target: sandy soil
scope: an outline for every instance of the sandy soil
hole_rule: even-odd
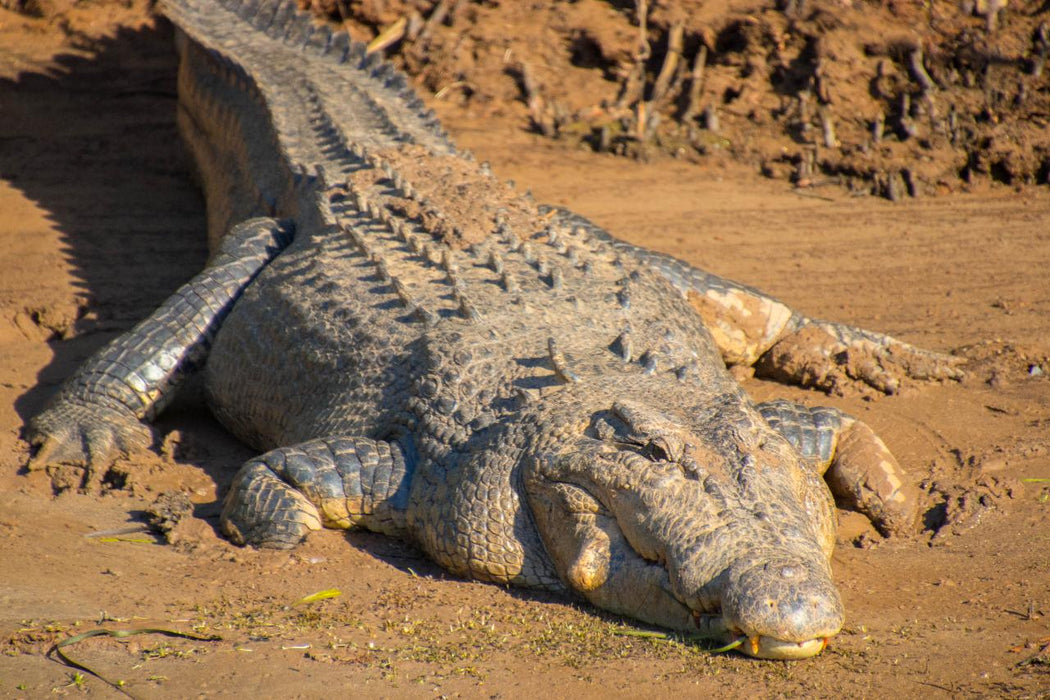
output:
[[[965,193],[893,203],[831,187],[799,190],[726,159],[635,162],[525,132],[519,108],[508,103],[502,115],[461,100],[433,100],[455,138],[543,201],[570,206],[618,234],[766,290],[810,313],[888,332],[919,345],[969,357],[969,378],[959,384],[922,386],[892,397],[831,396],[750,380],[746,387],[759,399],[778,396],[844,408],[871,424],[892,448],[927,498],[926,530],[909,539],[883,541],[860,517],[845,512],[833,566],[849,612],[846,628],[822,656],[802,663],[779,663],[705,654],[698,645],[633,636],[622,622],[560,600],[449,578],[409,547],[371,534],[320,532],[294,553],[257,552],[233,547],[216,535],[217,498],[248,451],[230,438],[191,397],[159,421],[160,453],[117,466],[101,489],[54,491],[48,474],[23,472],[28,447],[19,439],[22,424],[89,353],[140,318],[201,266],[205,258],[204,212],[174,132],[174,66],[169,29],[136,4],[89,2],[50,10],[43,19],[0,11],[0,427],[0,696],[23,697],[84,693],[116,697],[117,691],[44,656],[53,642],[87,630],[159,627],[222,637],[210,642],[151,635],[90,639],[67,650],[138,697],[247,695],[320,697],[341,694],[520,697],[553,689],[578,696],[643,695],[1047,696],[1050,683],[1050,310],[1050,203],[1043,188],[1016,189],[984,180]],[[167,545],[146,533],[112,534],[137,523],[160,493],[189,494],[193,510]],[[296,605],[304,595],[338,587],[340,597]]]

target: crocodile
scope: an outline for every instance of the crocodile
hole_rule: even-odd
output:
[[[283,0],[162,0],[162,10],[177,28],[179,129],[195,162],[207,205],[209,264],[150,316],[87,360],[27,425],[31,470],[72,463],[90,473],[155,444],[150,424],[189,376],[200,374],[211,411],[233,434],[260,452],[234,475],[221,516],[221,531],[237,544],[289,549],[320,528],[364,528],[409,540],[453,575],[563,593],[607,611],[665,628],[709,634],[757,658],[813,657],[842,628],[844,612],[828,561],[835,542],[835,499],[866,514],[885,535],[906,534],[916,525],[918,492],[872,429],[841,411],[782,401],[752,402],[729,368],[754,368],[759,374],[820,389],[844,380],[892,394],[902,383],[960,378],[957,358],[846,325],[814,319],[753,288],[715,276],[671,257],[623,242],[571,210],[537,204],[455,145],[397,68]]]

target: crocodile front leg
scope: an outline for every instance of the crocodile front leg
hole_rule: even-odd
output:
[[[771,427],[785,437],[818,472],[824,476],[832,492],[843,505],[865,514],[883,535],[901,535],[913,532],[919,507],[919,496],[882,440],[864,423],[837,409],[826,407],[810,408],[784,399],[758,404],[758,408]]]
[[[25,436],[35,451],[27,466],[32,470],[59,463],[82,465],[91,471],[112,461],[115,457],[150,447],[152,432],[142,421],[151,419],[169,402],[181,380],[202,365],[219,326],[245,287],[291,240],[291,228],[272,219],[252,219],[233,228],[206,269],[176,291],[151,316],[92,356],[68,379],[43,412],[30,419]]]
[[[362,438],[335,437],[312,440],[298,445],[275,449],[245,463],[235,477],[225,501],[221,522],[222,531],[235,543],[282,549],[294,547],[310,532],[324,527],[346,529],[357,526],[394,536],[405,534],[411,470],[398,444]]]

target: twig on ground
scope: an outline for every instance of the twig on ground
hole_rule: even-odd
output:
[[[405,15],[397,20],[379,33],[366,47],[366,54],[370,54],[384,50],[398,42],[405,37],[408,24],[408,19]]]
[[[690,122],[699,112],[699,106],[704,80],[704,75],[708,54],[708,49],[706,43],[701,43],[692,65],[689,81],[689,92],[680,119],[684,123]]]
[[[652,90],[650,102],[655,105],[660,103],[668,95],[672,80],[675,76],[680,62],[683,44],[684,28],[683,22],[677,20],[671,27],[668,33],[668,45],[664,60]]]
[[[138,628],[129,630],[93,629],[66,639],[55,644],[48,652],[48,656],[55,655],[66,665],[89,673],[125,695],[132,696],[125,688],[122,680],[112,681],[90,667],[71,658],[62,649],[71,646],[92,637],[101,636],[107,636],[115,638],[121,638],[143,634],[156,634],[199,641],[221,641],[221,637],[215,636],[203,636],[160,628]]]

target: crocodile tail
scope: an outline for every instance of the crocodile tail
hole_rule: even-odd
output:
[[[299,10],[294,0],[161,0],[161,12],[200,43],[215,47],[220,52],[232,42],[250,42],[252,29],[297,50],[305,61],[318,61],[329,65],[337,64],[347,71],[346,77],[349,82],[364,89],[376,103],[397,106],[397,125],[407,140],[420,142],[445,153],[455,153],[456,149],[434,113],[428,109],[409,84],[403,73],[377,53],[367,53],[365,44],[353,40],[343,31],[337,31],[321,23],[310,14]]]

